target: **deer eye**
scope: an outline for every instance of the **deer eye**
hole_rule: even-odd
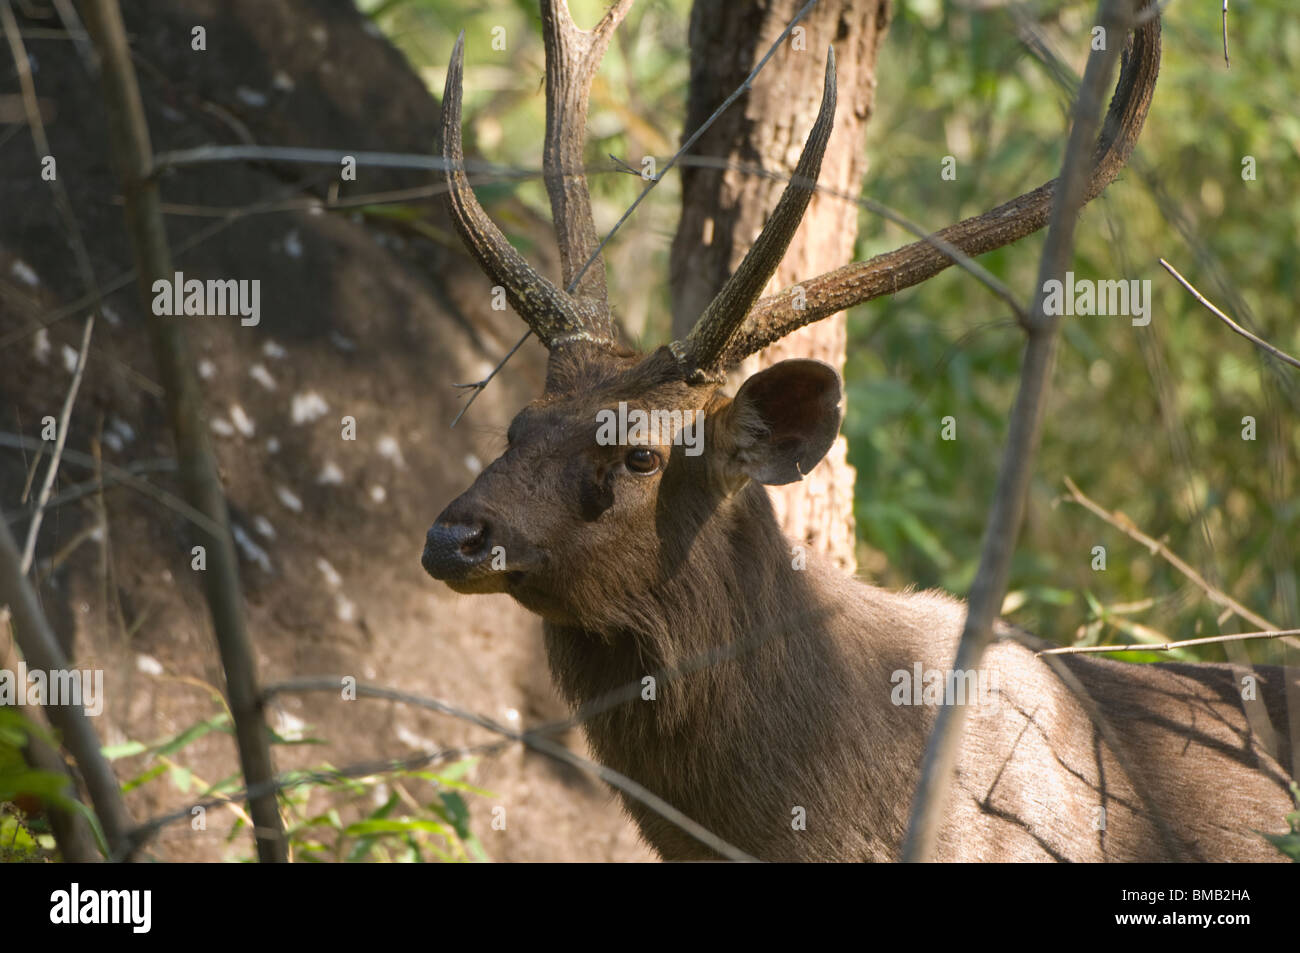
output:
[[[660,468],[661,462],[659,455],[653,451],[643,447],[637,447],[630,450],[625,458],[625,464],[628,470],[641,475],[653,474]]]

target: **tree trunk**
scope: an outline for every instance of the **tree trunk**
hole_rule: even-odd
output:
[[[867,165],[863,147],[864,126],[874,106],[876,52],[891,15],[891,0],[838,0],[816,5],[763,69],[748,93],[732,106],[699,141],[695,154],[728,161],[726,170],[688,166],[683,169],[683,211],[672,249],[671,278],[675,335],[682,337],[747,252],[786,183],[754,174],[754,167],[787,177],[793,170],[820,103],[827,45],[836,50],[839,98],[835,126],[822,167],[819,185],[834,192],[856,196]],[[695,0],[690,28],[691,78],[685,131],[694,131],[745,78],[803,4],[803,0]],[[846,460],[846,442],[841,435],[824,460],[804,481],[770,491],[784,531],[852,572],[854,568],[853,495],[854,470]],[[852,261],[857,230],[857,205],[831,194],[816,194],[766,294]],[[845,315],[839,314],[800,330],[744,363],[745,375],[791,356],[817,358],[843,371],[845,356]]]

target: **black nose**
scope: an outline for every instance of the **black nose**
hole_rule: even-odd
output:
[[[421,562],[424,569],[433,577],[440,580],[455,579],[484,561],[490,554],[489,533],[488,526],[481,521],[465,523],[438,521],[429,529]]]

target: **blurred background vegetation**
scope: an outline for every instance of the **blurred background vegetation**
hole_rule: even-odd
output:
[[[1224,66],[1219,3],[1183,1],[1165,10],[1163,72],[1142,140],[1128,170],[1084,215],[1072,268],[1080,278],[1151,280],[1151,322],[1136,328],[1127,317],[1066,318],[1032,496],[1005,610],[1018,623],[1058,642],[1171,640],[1254,628],[1230,618],[1162,558],[1062,497],[1067,475],[1090,497],[1165,543],[1215,585],[1279,627],[1296,626],[1297,447],[1300,443],[1296,372],[1263,356],[1202,309],[1157,263],[1163,255],[1224,310],[1284,350],[1300,354],[1300,332],[1286,303],[1296,298],[1295,229],[1300,217],[1300,118],[1294,113],[1300,26],[1283,0],[1238,0],[1229,10],[1231,69]],[[972,579],[1018,375],[1023,337],[1001,305],[968,275],[954,268],[919,287],[850,312],[846,433],[857,474],[856,506],[860,571],[885,586],[938,586],[964,594]],[[970,216],[1053,177],[1060,164],[1066,110],[1084,60],[1094,2],[997,3],[914,0],[897,4],[878,69],[879,93],[866,145],[871,165],[862,192],[930,229]],[[504,27],[504,51],[473,50],[465,79],[468,154],[507,166],[537,169],[543,134],[543,52],[535,3],[367,0],[361,4],[440,95],[448,52],[460,28],[485,37]],[[617,36],[593,88],[588,154],[598,227],[608,229],[639,191],[641,181],[615,169],[611,154],[636,167],[642,154],[667,159],[681,140],[687,77],[688,0],[639,2]],[[668,340],[667,257],[680,199],[671,174],[619,234],[608,257],[612,298],[627,329],[651,347]],[[980,260],[1024,300],[1031,298],[1043,237],[1043,233]],[[903,230],[863,211],[857,257],[868,257],[912,240]],[[542,184],[536,179],[484,188],[484,201],[513,194],[539,219],[549,215]],[[602,12],[599,2],[574,2],[578,24],[589,27]],[[1281,645],[1256,643],[1250,651],[1258,661],[1281,661]],[[940,163],[950,154],[957,162],[956,181],[940,180]],[[941,419],[956,419],[957,440],[940,439]],[[1256,418],[1256,440],[1242,439],[1245,416]],[[1093,569],[1095,546],[1106,547],[1106,571]],[[1245,156],[1255,159],[1256,178],[1242,180]],[[1223,658],[1217,645],[1193,657]]]

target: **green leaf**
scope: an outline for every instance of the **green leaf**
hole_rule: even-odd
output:
[[[215,730],[219,730],[230,733],[230,717],[228,713],[223,712],[218,715],[189,727],[168,741],[163,743],[153,751],[153,755],[160,756],[171,755],[202,737]]]
[[[155,764],[144,772],[128,781],[122,785],[122,792],[127,793],[156,778],[163,774],[168,770],[168,766],[164,764]]]
[[[137,741],[129,741],[120,744],[103,746],[100,751],[104,757],[111,761],[140,754],[149,750],[145,744]]]
[[[408,819],[376,819],[359,821],[349,825],[344,831],[345,836],[364,837],[375,835],[404,834],[415,831],[419,831],[438,834],[445,837],[450,837],[452,832],[444,825],[432,820],[406,818]]]

